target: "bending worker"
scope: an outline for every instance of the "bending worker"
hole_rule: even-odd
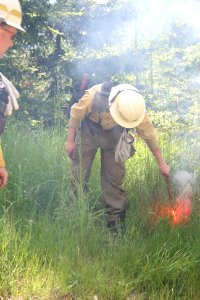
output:
[[[91,171],[92,163],[98,148],[100,148],[101,154],[101,181],[106,211],[106,216],[108,227],[115,227],[124,218],[126,209],[127,199],[126,193],[122,186],[125,173],[125,160],[134,154],[133,140],[132,136],[128,133],[128,129],[136,128],[138,135],[144,140],[156,159],[160,171],[163,176],[169,178],[170,168],[166,163],[163,157],[155,135],[155,130],[146,112],[144,98],[136,88],[129,84],[121,84],[114,86],[110,83],[102,83],[94,86],[87,90],[83,97],[76,103],[71,108],[68,134],[66,144],[66,151],[68,155],[72,160],[72,170],[74,178],[78,181],[80,180],[80,169],[82,172],[82,178],[87,185]]]
[[[0,0],[0,58],[2,58],[9,48],[13,46],[15,36],[18,30],[24,31],[21,26],[22,18],[22,13],[20,4],[18,0]],[[5,115],[11,115],[13,108],[18,110],[18,104],[16,99],[19,97],[19,94],[15,88],[9,80],[0,72],[0,135],[2,134],[5,124]],[[3,188],[6,184],[8,175],[3,157],[1,146],[0,147],[0,188]]]

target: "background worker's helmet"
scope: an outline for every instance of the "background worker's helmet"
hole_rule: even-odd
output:
[[[21,27],[22,17],[22,13],[21,6],[18,0],[0,0],[0,25],[1,23],[5,23],[8,25],[18,29],[22,31],[26,31]]]
[[[145,114],[145,102],[143,97],[137,89],[133,86],[129,84],[121,84],[112,88],[110,93],[109,100],[109,107],[111,116],[112,116],[116,123],[125,128],[132,128],[136,127],[143,121]]]

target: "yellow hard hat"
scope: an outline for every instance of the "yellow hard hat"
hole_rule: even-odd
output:
[[[21,27],[22,19],[22,13],[21,6],[18,0],[0,0],[0,23],[3,22],[10,26],[18,29],[22,31],[26,31]]]
[[[145,102],[143,97],[140,93],[138,89],[133,86],[129,84],[121,84],[112,88],[109,97],[109,107],[111,116],[112,116],[116,123],[125,128],[132,128],[136,127],[143,121],[145,114]]]

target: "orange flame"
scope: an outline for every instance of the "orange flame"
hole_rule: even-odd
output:
[[[192,212],[192,208],[191,201],[189,198],[178,198],[175,203],[168,203],[162,204],[164,203],[157,202],[154,204],[152,212],[153,212],[153,217],[151,218],[151,222],[154,223],[161,219],[165,218],[169,219],[170,223],[174,226],[180,224],[180,223],[185,224],[187,223],[189,219]]]

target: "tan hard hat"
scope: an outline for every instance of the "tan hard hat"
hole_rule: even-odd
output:
[[[112,88],[111,91],[109,98],[109,107],[111,116],[112,116],[116,123],[125,128],[132,128],[136,127],[143,121],[145,114],[145,102],[143,97],[140,93],[138,89],[133,86],[129,84],[121,84]]]
[[[21,6],[18,0],[0,0],[0,22],[4,22],[8,25],[12,27],[16,28],[22,31],[26,31],[21,27],[22,19],[22,13]]]

